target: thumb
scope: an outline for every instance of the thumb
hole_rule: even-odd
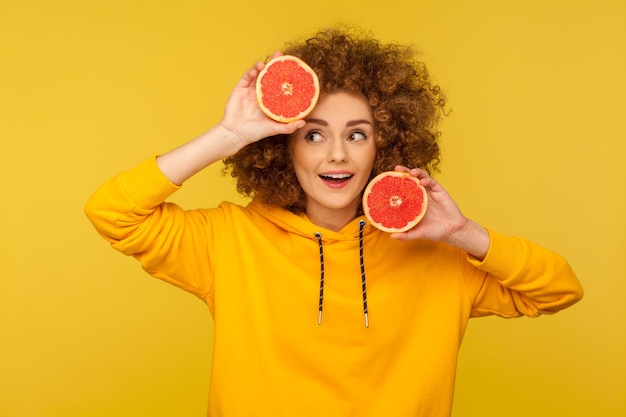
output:
[[[286,123],[281,123],[283,132],[281,133],[286,134],[290,134],[303,127],[307,124],[304,120],[297,120],[292,122]]]

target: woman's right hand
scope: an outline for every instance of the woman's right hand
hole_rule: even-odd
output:
[[[258,62],[243,75],[233,90],[227,102],[223,118],[219,124],[234,135],[241,141],[240,147],[267,137],[279,134],[290,134],[305,125],[304,121],[300,120],[289,123],[283,123],[272,120],[261,111],[256,98],[256,79],[266,64],[262,62]],[[271,58],[281,56],[281,52],[275,52]]]
[[[208,131],[196,138],[168,152],[157,157],[158,166],[166,177],[172,182],[180,185],[187,179],[207,166],[234,154],[247,145],[261,139],[279,134],[290,134],[305,125],[305,121],[301,120],[285,124],[272,120],[261,111],[256,99],[256,80],[260,72],[266,64],[259,62],[244,74],[233,90],[227,102],[223,118],[220,122]],[[280,51],[273,55],[278,56]]]

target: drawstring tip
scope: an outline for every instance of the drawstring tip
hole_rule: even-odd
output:
[[[369,328],[369,324],[368,313],[364,313],[365,323],[365,327],[368,328]]]
[[[320,310],[318,314],[318,325],[321,325],[322,319],[322,311]]]

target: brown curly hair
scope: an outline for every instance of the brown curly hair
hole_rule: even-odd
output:
[[[438,122],[444,113],[445,98],[440,88],[432,84],[425,64],[416,60],[414,51],[411,46],[392,43],[384,44],[366,34],[332,28],[323,30],[303,42],[288,44],[282,52],[301,58],[314,69],[320,80],[321,94],[339,91],[365,95],[372,110],[376,135],[376,155],[371,177],[400,165],[423,168],[431,174],[437,170],[440,158]],[[278,135],[248,145],[236,154],[224,160],[224,170],[237,180],[237,190],[244,196],[257,198],[266,204],[282,207],[296,213],[305,212],[306,197],[295,175],[287,135]]]

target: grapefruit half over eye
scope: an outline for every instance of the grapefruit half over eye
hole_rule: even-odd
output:
[[[414,227],[421,221],[425,214],[428,202],[428,196],[425,188],[420,184],[418,179],[405,172],[389,171],[380,174],[373,178],[366,187],[363,196],[363,209],[366,217],[372,225],[383,231],[391,233],[398,233],[406,231]]]
[[[305,118],[313,110],[319,98],[320,90],[318,77],[312,68],[299,58],[291,55],[283,55],[270,60],[259,74],[256,83],[256,98],[261,109],[268,117],[280,122],[286,123]]]

